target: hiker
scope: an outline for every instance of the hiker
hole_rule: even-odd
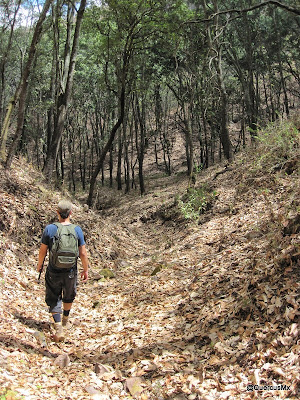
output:
[[[81,275],[82,281],[86,282],[88,278],[88,259],[83,232],[79,226],[71,223],[70,218],[72,211],[72,203],[66,200],[61,200],[57,207],[57,211],[59,223],[54,223],[46,226],[42,236],[37,269],[38,272],[42,272],[44,260],[49,248],[49,261],[45,276],[45,283],[46,289],[45,300],[54,321],[55,333],[55,341],[64,341],[64,333],[63,328],[67,326],[69,314],[76,295],[77,279],[77,258],[80,257],[83,268]]]

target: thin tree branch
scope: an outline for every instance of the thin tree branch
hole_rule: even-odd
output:
[[[258,4],[257,4],[248,8],[242,9],[232,9],[220,11],[209,16],[209,18],[199,20],[191,21],[186,22],[189,23],[194,23],[209,22],[213,20],[216,17],[220,15],[227,14],[231,14],[236,13],[240,14],[249,12],[262,7],[270,5],[274,5],[285,10],[300,16],[300,9],[294,8],[275,0],[269,0]]]
[[[266,1],[248,8],[239,10],[238,9],[234,9],[222,11],[220,11],[217,13],[213,14],[209,19],[213,18],[218,15],[229,13],[235,13],[233,12],[240,13],[249,12],[261,7],[272,4],[280,8],[282,8],[297,15],[300,15],[300,10],[289,6],[278,1],[274,0],[270,0]]]

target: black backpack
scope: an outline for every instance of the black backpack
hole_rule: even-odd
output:
[[[78,244],[78,238],[76,234],[75,229],[76,225],[72,224],[68,225],[64,225],[60,223],[54,223],[58,228],[53,240],[49,256],[49,260],[51,265],[56,268],[64,268],[69,269],[76,265],[76,262],[79,255]]]

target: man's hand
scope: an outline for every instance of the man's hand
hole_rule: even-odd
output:
[[[88,272],[89,266],[87,253],[85,245],[83,245],[79,247],[79,256],[81,260],[83,268],[83,270],[81,274],[81,278],[83,282],[86,282],[88,279]]]
[[[88,279],[88,271],[82,271],[81,274],[81,278],[83,282],[86,282]]]

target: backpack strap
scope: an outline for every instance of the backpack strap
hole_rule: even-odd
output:
[[[56,222],[52,224],[55,225],[57,228],[57,230],[55,234],[52,239],[52,243],[59,238],[60,231],[62,230],[62,226],[64,225],[60,224],[62,223]]]
[[[55,225],[58,229],[58,230],[63,226],[60,222],[56,222],[52,224]]]
[[[71,224],[73,223],[66,225],[61,224],[63,223],[58,222],[54,222],[53,225],[57,226],[58,229],[57,232],[62,229],[63,226],[70,226],[68,227],[74,226],[74,230],[75,232],[75,228],[78,226],[74,224]]]

